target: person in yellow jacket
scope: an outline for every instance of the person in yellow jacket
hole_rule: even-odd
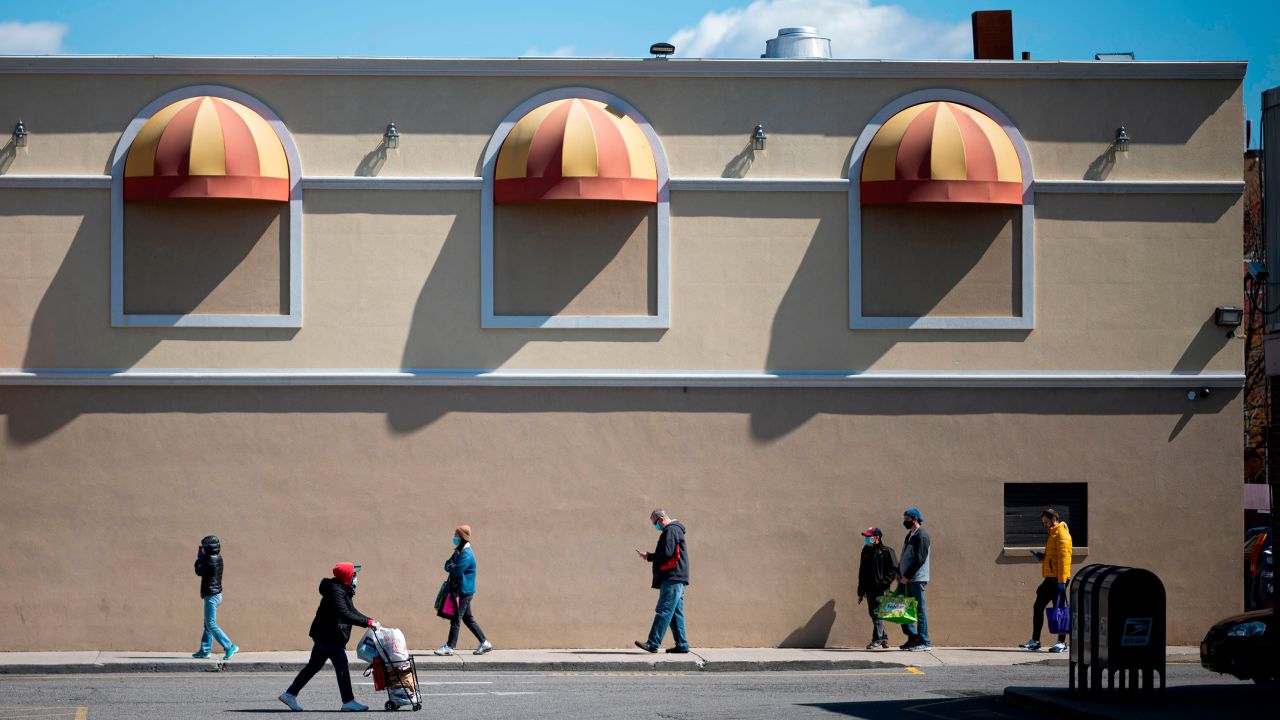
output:
[[[1041,647],[1040,639],[1046,607],[1052,602],[1056,604],[1065,601],[1068,583],[1071,574],[1072,540],[1066,523],[1061,521],[1056,510],[1050,508],[1043,511],[1040,519],[1048,534],[1044,552],[1034,554],[1040,559],[1043,579],[1036,592],[1036,598],[1033,609],[1033,638],[1019,648],[1030,651],[1038,651]],[[1066,651],[1066,636],[1061,634],[1057,638],[1058,642],[1049,649],[1052,654]]]

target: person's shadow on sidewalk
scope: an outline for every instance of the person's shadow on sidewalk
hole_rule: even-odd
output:
[[[818,609],[805,625],[790,633],[780,644],[779,648],[825,648],[836,619],[835,599],[828,601]]]

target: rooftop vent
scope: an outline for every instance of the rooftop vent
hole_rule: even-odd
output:
[[[766,52],[760,57],[771,59],[831,59],[830,39],[818,37],[816,27],[791,27],[779,29],[777,37],[766,41]]]
[[[1134,52],[1113,52],[1109,53],[1095,53],[1095,61],[1120,62],[1134,61],[1135,57]]]
[[[1008,10],[994,10],[990,11],[974,11],[971,16],[974,58],[980,60],[1010,60],[1014,59],[1012,23],[1012,13]]]

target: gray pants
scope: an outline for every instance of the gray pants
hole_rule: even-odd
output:
[[[877,617],[878,606],[882,597],[881,595],[867,596],[868,613],[873,623],[873,635],[872,642],[887,642],[888,639],[883,620]]]

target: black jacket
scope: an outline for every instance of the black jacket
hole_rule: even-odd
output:
[[[319,591],[322,598],[311,626],[309,634],[312,639],[338,646],[345,646],[349,640],[352,626],[368,627],[371,619],[357,611],[352,603],[353,588],[343,585],[335,578],[326,578],[320,582]]]
[[[887,591],[893,582],[897,568],[897,562],[894,550],[882,543],[875,545],[862,547],[858,576],[857,595],[872,598],[879,597]]]
[[[689,560],[685,537],[685,527],[678,521],[671,521],[662,531],[654,551],[649,553],[648,559],[652,564],[652,587],[658,590],[664,582],[677,582],[689,585]]]
[[[220,555],[220,546],[217,542],[211,543],[205,542],[201,544],[203,553],[197,556],[194,566],[195,573],[201,577],[200,590],[202,598],[220,594],[222,589],[223,560]]]

